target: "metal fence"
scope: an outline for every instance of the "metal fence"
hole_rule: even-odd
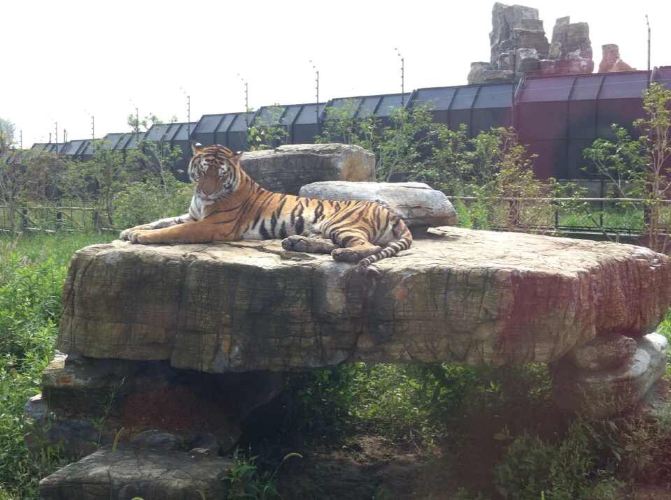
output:
[[[470,218],[471,225],[500,230],[518,230],[540,232],[558,232],[599,238],[637,240],[645,233],[648,214],[648,201],[640,198],[613,198],[593,197],[571,198],[485,198],[469,196],[451,196],[447,197],[459,208],[463,217]],[[662,200],[659,225],[661,231],[665,234],[671,232],[671,200]]]
[[[646,200],[638,198],[616,198],[594,197],[570,198],[486,198],[470,196],[448,196],[460,212],[462,223],[475,227],[486,227],[491,229],[542,232],[557,232],[615,239],[636,239],[644,233],[646,228]],[[12,208],[6,205],[0,205],[0,232],[86,232],[117,231],[95,206],[80,204],[73,206],[40,204],[40,205],[23,204]],[[660,226],[665,234],[671,227],[671,200],[663,200]]]
[[[81,205],[75,206],[22,204],[16,206],[0,205],[0,232],[88,232],[115,231],[116,229],[106,224],[97,207]]]

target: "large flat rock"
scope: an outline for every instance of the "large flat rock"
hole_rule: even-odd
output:
[[[376,277],[355,272],[353,265],[334,262],[330,256],[285,252],[278,241],[225,243],[206,245],[145,246],[119,242],[82,248],[73,258],[64,292],[64,311],[58,345],[60,350],[92,357],[143,360],[169,360],[174,367],[212,372],[305,369],[356,360],[375,362],[418,361],[426,362],[447,361],[502,364],[557,360],[573,348],[601,335],[619,333],[638,337],[653,330],[671,303],[671,267],[667,257],[636,246],[511,233],[479,231],[447,227],[434,230],[434,238],[415,241],[411,249],[375,265],[381,273]]]

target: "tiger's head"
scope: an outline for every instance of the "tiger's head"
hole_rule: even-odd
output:
[[[203,200],[212,202],[224,198],[236,190],[239,178],[238,174],[240,167],[239,161],[242,153],[235,153],[229,149],[220,145],[206,146],[192,145],[193,156],[188,167],[189,178],[196,184],[196,195]]]

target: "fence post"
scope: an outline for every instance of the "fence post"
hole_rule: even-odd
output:
[[[27,230],[28,226],[28,209],[23,207],[20,211],[21,223],[21,227],[23,231]]]
[[[56,216],[56,230],[61,230],[63,227],[63,215],[62,211],[58,210],[57,209]]]
[[[99,231],[100,220],[99,213],[97,209],[94,209],[93,212],[93,219],[94,229],[97,231]]]

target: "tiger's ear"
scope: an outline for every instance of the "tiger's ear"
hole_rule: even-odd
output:
[[[202,152],[203,147],[202,144],[195,142],[191,142],[191,145],[192,153],[194,156]]]
[[[239,162],[240,161],[243,154],[243,152],[242,151],[238,151],[232,154],[231,161],[235,162]]]

